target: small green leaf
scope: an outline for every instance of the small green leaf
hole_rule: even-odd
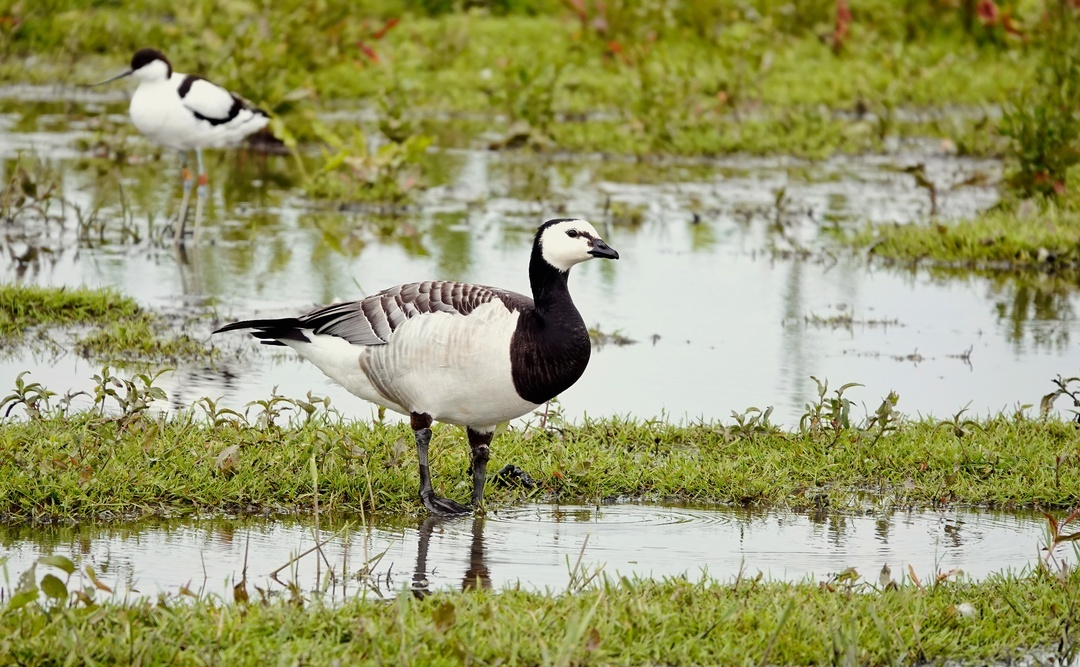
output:
[[[454,625],[456,618],[455,606],[450,602],[445,602],[433,611],[433,620],[438,631],[445,632]]]
[[[21,608],[37,599],[38,595],[38,591],[36,588],[31,590],[27,590],[17,593],[11,597],[8,608],[12,610],[16,610]]]
[[[90,566],[86,566],[85,571],[88,577],[97,589],[110,593],[112,592],[112,589],[99,580],[94,569]]]
[[[57,577],[51,574],[46,574],[41,581],[41,589],[47,597],[56,600],[65,600],[69,594],[65,583]]]
[[[70,575],[75,572],[76,568],[73,562],[66,557],[53,555],[55,556],[47,556],[39,558],[38,561],[40,564],[52,566],[62,570],[67,574]]]

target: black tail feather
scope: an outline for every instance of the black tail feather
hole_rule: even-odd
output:
[[[240,321],[228,324],[212,332],[219,333],[244,329],[255,329],[249,333],[255,337],[260,339],[263,344],[272,345],[285,345],[280,341],[291,340],[303,342],[310,342],[309,338],[305,335],[303,326],[297,318],[283,318],[279,319],[253,320]]]

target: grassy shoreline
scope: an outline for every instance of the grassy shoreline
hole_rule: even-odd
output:
[[[758,425],[699,424],[686,426],[612,419],[561,427],[557,431],[513,430],[497,438],[492,449],[492,471],[510,462],[528,471],[539,487],[531,492],[489,485],[485,499],[490,507],[521,501],[523,497],[558,502],[599,502],[608,497],[846,510],[872,505],[890,507],[973,505],[1000,508],[1070,508],[1077,502],[1076,489],[1080,487],[1080,451],[1073,422],[1001,416],[980,421],[894,420],[885,428],[862,425],[834,427],[826,421],[792,433]],[[406,426],[348,422],[313,401],[275,398],[262,402],[269,409],[245,423],[205,399],[199,404],[215,423],[193,412],[173,417],[149,416],[149,390],[134,382],[123,399],[128,413],[103,417],[99,409],[70,413],[35,404],[37,419],[0,421],[0,518],[14,524],[110,520],[195,513],[309,513],[317,495],[320,511],[422,513],[418,498],[413,436]],[[440,492],[454,497],[467,495],[468,448],[459,429],[440,425],[432,442],[434,480]],[[312,479],[312,466],[318,467],[317,486]]]
[[[473,590],[439,593],[418,600],[405,593],[393,601],[353,599],[340,604],[281,597],[259,600],[244,589],[235,602],[181,596],[96,603],[92,585],[80,592],[79,602],[46,598],[0,615],[0,660],[29,666],[66,662],[146,664],[434,664],[586,665],[591,664],[798,664],[883,665],[1004,660],[1038,657],[1047,664],[1065,664],[1077,654],[1077,569],[1063,577],[1040,570],[1032,573],[998,575],[978,584],[946,577],[882,588],[840,580],[786,584],[740,579],[729,582],[675,578],[660,581],[602,578],[561,593]]]

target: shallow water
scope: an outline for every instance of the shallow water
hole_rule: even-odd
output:
[[[404,216],[313,208],[296,195],[290,159],[217,153],[210,159],[213,194],[204,243],[182,255],[147,242],[148,224],[160,232],[179,195],[173,155],[145,162],[146,143],[134,136],[108,98],[59,100],[45,95],[39,115],[0,113],[0,178],[12,171],[16,154],[34,152],[62,174],[65,197],[85,213],[99,206],[114,235],[121,226],[143,229],[140,242],[76,241],[71,206],[51,225],[9,225],[3,230],[9,261],[0,260],[0,279],[38,283],[112,286],[154,308],[177,314],[210,309],[217,318],[189,332],[226,352],[213,366],[183,366],[160,380],[177,410],[207,395],[234,409],[268,396],[274,386],[288,396],[328,395],[342,412],[366,419],[373,408],[332,385],[316,369],[237,334],[209,337],[213,325],[235,318],[296,314],[316,304],[362,296],[397,283],[438,277],[492,284],[527,292],[526,266],[532,229],[547,216],[574,215],[592,219],[623,257],[617,262],[594,262],[575,268],[571,288],[588,325],[632,338],[637,344],[599,347],[587,373],[559,399],[565,417],[628,415],[636,418],[727,419],[733,411],[774,406],[773,422],[793,426],[816,395],[815,376],[832,384],[862,383],[844,394],[871,412],[891,389],[900,393],[900,411],[944,417],[966,407],[975,415],[1037,403],[1057,374],[1074,375],[1080,360],[1076,334],[1077,286],[1058,278],[952,277],[873,267],[861,259],[827,253],[829,232],[869,221],[922,222],[929,214],[929,198],[900,167],[920,163],[938,187],[941,219],[972,214],[995,203],[1000,164],[951,156],[933,144],[914,146],[885,157],[842,157],[816,163],[786,158],[739,158],[642,163],[626,160],[461,150],[434,155],[429,170],[432,186]],[[0,359],[0,387],[9,386],[23,369],[52,390],[87,389],[100,365],[69,355],[22,349]],[[95,148],[112,140],[130,155],[125,165],[87,158]],[[73,106],[86,115],[66,124]]]
[[[830,514],[631,504],[599,506],[524,505],[490,512],[486,518],[394,520],[367,525],[363,517],[335,518],[318,531],[323,555],[307,553],[316,543],[311,523],[291,520],[190,520],[104,526],[0,528],[0,541],[7,555],[10,583],[40,555],[64,555],[91,566],[118,595],[132,590],[146,594],[179,591],[180,587],[223,594],[242,578],[246,560],[248,584],[279,592],[290,582],[305,590],[322,589],[332,596],[365,594],[391,596],[408,587],[434,591],[480,585],[501,589],[512,585],[534,590],[566,590],[574,572],[578,579],[600,572],[608,576],[687,577],[697,581],[704,573],[719,580],[762,575],[769,580],[825,581],[852,566],[866,582],[877,584],[884,564],[898,581],[912,569],[922,582],[955,569],[974,579],[1036,565],[1046,521],[1036,514],[967,511]]]

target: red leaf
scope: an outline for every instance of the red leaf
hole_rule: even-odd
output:
[[[1006,32],[1018,37],[1024,37],[1023,32],[1014,21],[1011,15],[1006,14],[1002,20],[1002,24]],[[1076,1],[1080,2],[1080,0]]]
[[[372,34],[372,38],[376,40],[380,40],[392,29],[400,23],[400,19],[396,18],[392,18],[387,21],[385,26],[379,30]]]
[[[847,0],[837,0],[835,24],[833,36],[833,48],[834,52],[838,52],[841,48],[850,31],[850,25],[853,18]]]
[[[993,0],[980,0],[976,10],[977,17],[982,25],[987,26],[997,25],[999,18],[999,10],[996,4]]]
[[[359,49],[373,62],[379,63],[379,59],[377,54],[372,48],[362,41],[358,40],[356,44]]]

